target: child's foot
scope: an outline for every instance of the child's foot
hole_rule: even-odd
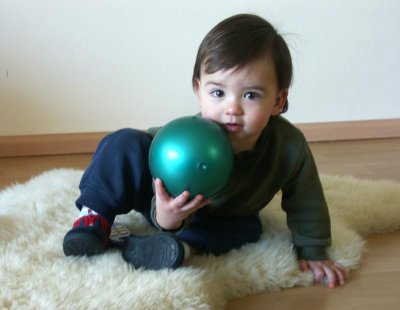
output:
[[[160,234],[144,236],[130,236],[125,243],[122,250],[122,255],[125,260],[130,263],[136,268],[144,267],[145,269],[154,270],[166,269],[170,268],[174,269],[180,266],[183,261],[185,252],[182,243],[173,234],[165,233]]]
[[[65,235],[63,243],[63,248],[65,256],[92,256],[92,255],[104,253],[108,246],[111,227],[107,220],[98,214],[93,214],[89,214],[81,217],[73,224],[73,228]]]

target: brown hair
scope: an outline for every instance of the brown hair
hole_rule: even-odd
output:
[[[289,49],[286,43],[282,37],[272,25],[261,17],[250,14],[240,14],[228,18],[216,25],[205,37],[199,47],[194,68],[192,80],[193,88],[201,75],[201,67],[204,66],[204,71],[208,74],[214,73],[222,69],[240,68],[268,53],[273,57],[279,90],[290,88],[293,74],[292,61]],[[282,113],[286,112],[288,108],[288,102],[287,100],[281,112]]]

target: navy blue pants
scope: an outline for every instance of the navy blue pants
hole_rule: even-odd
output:
[[[125,214],[133,210],[141,213],[148,221],[152,223],[150,216],[151,202],[153,196],[152,177],[150,173],[148,162],[148,154],[152,137],[146,133],[135,129],[122,129],[107,136],[101,141],[88,168],[84,173],[80,185],[81,196],[77,199],[76,204],[79,209],[84,205],[97,212],[113,223],[116,215]],[[261,233],[261,224],[258,215],[244,216],[204,216],[194,215],[191,225],[177,235],[179,239],[183,240],[202,253],[221,254],[250,242],[254,242],[258,240]]]

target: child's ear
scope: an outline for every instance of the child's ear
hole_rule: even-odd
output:
[[[197,97],[199,96],[200,80],[198,79],[197,78],[193,84],[193,89]]]
[[[280,114],[287,100],[288,94],[288,90],[286,89],[279,91],[277,98],[276,96],[276,101],[272,111],[271,115],[275,116]]]

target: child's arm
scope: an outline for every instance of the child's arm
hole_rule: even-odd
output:
[[[188,201],[190,194],[188,191],[183,192],[182,194],[174,198],[170,196],[164,187],[160,179],[156,179],[154,182],[156,197],[156,221],[160,227],[166,230],[175,230],[181,227],[183,222],[188,216],[204,206],[210,203],[212,199],[207,199],[200,195],[195,196],[192,200]]]
[[[329,260],[320,261],[300,260],[299,265],[301,271],[306,272],[310,270],[314,273],[314,283],[322,283],[327,278],[328,286],[332,288],[337,285],[335,284],[344,285],[345,281],[346,275],[345,271],[341,265],[336,262]]]
[[[320,283],[326,281],[330,287],[334,287],[338,284],[343,285],[345,281],[345,271],[339,264],[328,259],[325,249],[331,245],[330,219],[328,209],[324,195],[322,185],[319,178],[317,168],[311,152],[305,140],[304,141],[303,147],[297,162],[297,167],[292,179],[283,188],[282,208],[287,212],[287,223],[292,233],[293,239],[299,259],[299,266],[302,271],[313,271],[315,283]]]

